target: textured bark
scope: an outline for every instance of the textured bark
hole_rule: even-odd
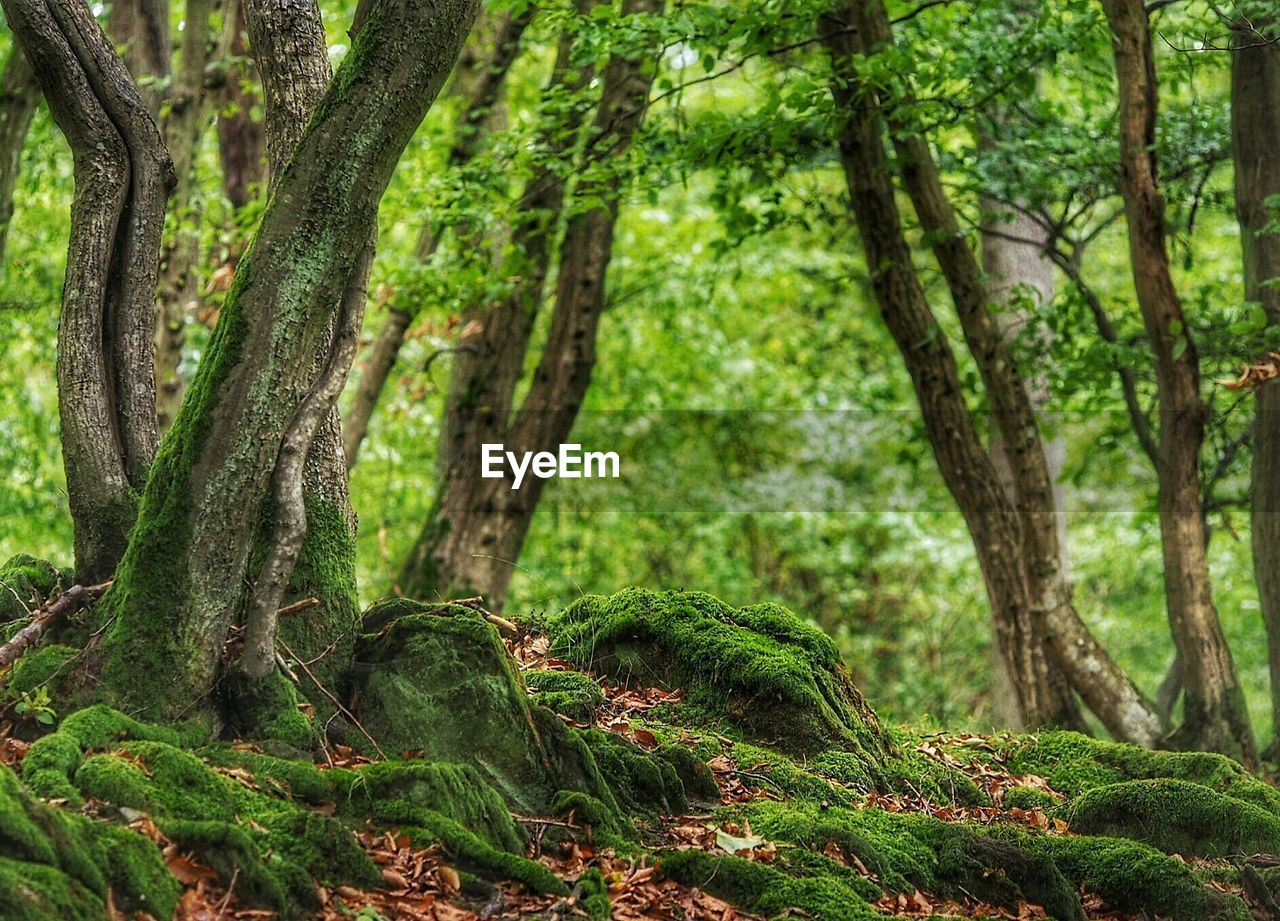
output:
[[[483,33],[492,32],[486,39],[487,55],[476,52],[481,42],[473,42],[465,50],[454,76],[455,91],[462,94],[466,101],[460,114],[448,160],[449,169],[457,169],[473,159],[480,151],[484,127],[488,124],[500,98],[507,74],[518,53],[521,37],[534,16],[535,8],[531,5],[518,15],[504,14],[492,29],[477,29]],[[344,421],[344,451],[348,468],[354,465],[374,411],[393,369],[413,318],[407,310],[392,306],[378,334]],[[416,259],[426,260],[434,253],[439,241],[428,224],[421,233],[416,250]]]
[[[1048,721],[1061,726],[1085,728],[1076,704],[1052,672],[1060,670],[1114,737],[1153,747],[1163,734],[1162,722],[1154,709],[1091,634],[1074,609],[1071,586],[1065,574],[1054,485],[1029,390],[995,312],[991,311],[984,275],[960,228],[910,98],[896,106],[888,119],[904,183],[950,290],[970,353],[975,359],[999,429],[1013,487],[1012,498],[1020,521],[1022,541],[1014,548],[1025,574],[1037,643],[1046,643],[1054,667],[1044,676],[1046,696],[1053,702]],[[869,0],[858,26],[868,52],[891,40],[890,23],[881,0]]]
[[[109,32],[121,50],[121,55],[127,69],[139,87],[139,92],[153,117],[158,117],[161,105],[165,99],[164,83],[171,73],[172,45],[169,20],[169,0],[112,0],[108,25]]]
[[[952,350],[927,302],[907,244],[884,146],[884,125],[875,92],[860,84],[856,59],[884,40],[886,33],[867,6],[859,3],[825,17],[820,27],[831,55],[835,74],[832,92],[842,119],[839,144],[855,220],[858,225],[875,295],[886,323],[905,360],[939,468],[969,527],[995,616],[1001,648],[1025,724],[1042,726],[1052,721],[1056,703],[1044,695],[1042,654],[1037,645],[1025,575],[1018,561],[1023,536],[1017,514],[1002,489],[967,408]]]
[[[249,52],[246,39],[247,25],[244,20],[244,4],[236,1],[234,21],[230,25],[231,35],[226,44],[231,60],[224,63],[223,82],[218,91],[218,133],[223,192],[235,208],[242,208],[252,200],[255,190],[265,184],[266,168],[264,126],[251,116],[257,98],[252,88],[257,82],[257,71],[248,57]]]
[[[211,0],[186,0],[181,66],[168,101],[168,116],[164,125],[165,142],[174,163],[177,183],[171,203],[171,213],[176,222],[170,244],[163,249],[159,284],[156,341],[157,418],[161,431],[169,429],[185,390],[185,382],[179,370],[188,316],[194,313],[199,292],[198,267],[200,238],[198,223],[190,212],[196,158],[207,122],[205,74],[209,61]]]
[[[58,376],[62,447],[74,528],[77,578],[86,583],[104,582],[116,568],[135,514],[134,490],[142,488],[157,442],[152,354],[153,301],[166,196],[173,180],[172,167],[155,125],[133,83],[89,9],[82,3],[49,3],[44,0],[4,0],[9,23],[37,75],[54,117],[68,140],[74,157],[76,186],[58,342]]]
[[[1184,720],[1173,741],[1181,746],[1219,751],[1250,765],[1256,764],[1255,744],[1236,671],[1213,604],[1206,552],[1206,528],[1199,486],[1199,460],[1206,409],[1200,397],[1198,355],[1171,277],[1165,234],[1164,202],[1158,184],[1154,147],[1157,103],[1155,68],[1147,13],[1141,0],[1103,0],[1112,31],[1120,101],[1121,181],[1129,234],[1130,257],[1138,300],[1155,359],[1160,416],[1158,447],[1159,505],[1168,609],[1174,640],[1185,669]]]
[[[1242,30],[1232,57],[1232,117],[1235,166],[1235,195],[1242,240],[1246,300],[1262,304],[1270,326],[1280,325],[1280,289],[1275,284],[1280,275],[1280,236],[1266,227],[1278,214],[1266,201],[1280,193],[1280,114],[1274,103],[1280,96],[1280,47],[1272,43],[1259,43],[1254,32]],[[1280,383],[1265,383],[1256,393],[1252,479],[1252,538],[1255,578],[1268,640],[1273,730],[1280,745]]]
[[[103,693],[151,717],[172,718],[203,701],[220,673],[221,647],[231,625],[247,604],[253,553],[263,533],[270,487],[286,434],[324,374],[342,298],[374,229],[378,205],[401,154],[448,75],[477,12],[477,0],[379,0],[277,180],[254,240],[241,260],[205,357],[157,458],[116,584],[103,603],[114,620],[101,645]],[[296,26],[278,38],[273,51],[258,47],[259,61],[268,53],[303,78],[316,70],[297,55]],[[275,137],[271,149],[278,154],[288,149]]]
[[[479,321],[480,331],[462,344],[454,366],[443,433],[441,482],[434,508],[400,575],[399,589],[406,594],[424,597],[446,597],[475,592],[483,595],[491,609],[500,609],[545,481],[532,477],[515,491],[505,479],[481,479],[481,444],[501,442],[514,452],[552,451],[568,437],[587,389],[596,359],[595,347],[620,196],[618,182],[586,178],[577,190],[579,196],[597,198],[600,205],[570,218],[561,247],[555,306],[551,326],[526,398],[513,419],[513,402],[548,267],[550,233],[564,193],[561,181],[547,168],[530,179],[513,232],[513,248],[523,262],[508,274],[520,277],[510,298],[470,317]],[[653,77],[655,62],[641,57],[614,56],[604,71],[602,95],[591,124],[588,146],[615,152],[626,151],[642,121]],[[661,9],[660,0],[626,0],[623,15],[650,15]],[[569,44],[563,42],[557,80],[569,79]]]
[[[0,265],[3,265],[8,232],[14,209],[14,192],[20,171],[23,151],[30,124],[41,97],[40,89],[33,70],[20,48],[15,47],[11,52],[0,75]]]

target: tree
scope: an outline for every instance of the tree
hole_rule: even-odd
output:
[[[1269,102],[1280,94],[1280,48],[1257,31],[1275,26],[1263,17],[1252,25],[1241,19],[1234,23],[1232,66],[1232,114],[1236,207],[1241,230],[1246,300],[1262,304],[1269,326],[1280,325],[1280,290],[1274,282],[1280,275],[1280,237],[1275,233],[1275,196],[1280,194],[1280,115]],[[1273,728],[1278,730],[1271,757],[1280,745],[1280,383],[1264,381],[1256,393],[1252,479],[1252,538],[1255,578],[1267,636],[1272,699]]]
[[[252,244],[241,262],[204,361],[147,478],[138,518],[104,607],[110,626],[97,653],[103,682],[97,691],[141,712],[170,719],[205,700],[222,671],[221,649],[232,622],[269,588],[252,556],[263,531],[268,505],[279,467],[295,470],[310,445],[296,436],[323,418],[350,360],[340,316],[353,306],[343,295],[362,260],[380,200],[401,152],[442,86],[478,9],[470,0],[428,4],[404,0],[382,0],[373,8],[336,79],[320,101],[293,155],[278,153],[278,162],[286,162]],[[83,109],[120,107],[116,95],[100,103],[90,87],[120,73],[115,89],[125,98],[138,98],[88,9],[81,4],[47,5],[41,0],[9,0],[4,8],[49,97],[79,159],[92,157],[111,122],[95,135],[80,129]],[[73,248],[114,204],[78,195]],[[149,289],[136,292],[148,308],[148,334],[129,356],[148,355],[156,250],[151,249]],[[147,116],[149,162],[156,162],[165,149]],[[67,308],[75,307],[76,287],[69,278]],[[275,540],[269,552],[290,553]]]
[[[40,89],[33,71],[22,51],[15,47],[10,53],[0,77],[0,264],[3,263],[8,232],[14,209],[13,194],[20,170],[23,150],[31,121],[40,101]]]
[[[1255,745],[1238,677],[1213,604],[1206,552],[1207,538],[1199,482],[1199,462],[1206,410],[1200,395],[1199,359],[1170,271],[1166,240],[1164,202],[1160,191],[1154,146],[1157,111],[1156,74],[1147,12],[1141,0],[1104,0],[1103,5],[1113,33],[1120,108],[1121,176],[1133,278],[1150,345],[1154,352],[1160,415],[1158,454],[1159,505],[1168,611],[1174,639],[1185,672],[1184,719],[1176,737],[1179,745],[1223,752],[1252,765],[1256,760]]]
[[[12,29],[35,71],[55,119],[70,143],[75,163],[76,194],[58,340],[58,373],[63,455],[74,527],[77,577],[87,583],[103,582],[115,572],[136,514],[136,495],[145,483],[157,443],[152,355],[153,304],[165,201],[173,180],[172,165],[155,125],[129,75],[86,6],[80,3],[50,4],[40,0],[15,0],[4,4]]]
[[[515,410],[514,401],[549,266],[552,236],[565,192],[561,176],[550,165],[538,168],[524,189],[512,235],[516,281],[508,297],[463,319],[480,323],[478,333],[463,342],[454,364],[442,441],[441,480],[433,509],[402,570],[398,587],[402,593],[420,597],[447,597],[479,591],[494,608],[500,608],[545,482],[535,477],[515,491],[506,478],[489,480],[482,476],[481,445],[500,442],[515,453],[549,451],[569,437],[593,372],[598,325],[605,306],[606,280],[620,200],[619,184],[605,172],[587,172],[574,191],[577,202],[586,202],[570,212],[559,250],[559,270],[550,329],[523,403]],[[601,157],[616,157],[631,145],[645,112],[654,70],[651,51],[642,47],[613,55],[603,73],[601,96],[584,143]],[[588,75],[580,71],[571,79],[570,46],[562,42],[554,80],[584,82]],[[657,0],[626,0],[623,16],[644,17],[661,9]],[[552,140],[551,147],[564,149],[565,141]]]

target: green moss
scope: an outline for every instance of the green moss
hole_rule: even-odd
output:
[[[0,916],[9,921],[101,921],[105,914],[105,905],[101,899],[78,881],[68,877],[54,867],[27,863],[0,855]]]
[[[379,635],[363,637],[359,650],[359,717],[387,751],[417,750],[427,760],[470,764],[501,793],[508,806],[526,814],[546,813],[559,790],[579,790],[616,806],[584,741],[548,711],[531,705],[523,683],[495,628],[473,609],[454,605],[397,617]]]
[[[1069,796],[1075,796],[1092,788],[1128,780],[1170,778],[1199,784],[1224,795],[1262,808],[1280,817],[1280,791],[1256,778],[1235,761],[1220,755],[1202,752],[1172,752],[1150,751],[1133,745],[1095,740],[1074,732],[1045,732],[1012,738],[1003,746],[1008,766],[1014,773],[1043,775],[1053,788]]]
[[[780,914],[789,909],[797,909],[823,921],[864,921],[881,917],[856,892],[837,880],[821,877],[793,878],[765,864],[734,857],[717,858],[703,851],[694,849],[680,852],[663,852],[658,865],[663,875],[685,885],[703,889],[745,910],[770,916]]]
[[[1113,835],[1143,841],[1169,853],[1214,857],[1236,854],[1280,853],[1280,819],[1253,804],[1217,793],[1199,784],[1166,778],[1151,780],[1129,781],[1088,790],[1062,809],[1072,831],[1087,834]]]
[[[1046,852],[1069,879],[1095,893],[1119,910],[1170,918],[1174,921],[1246,921],[1250,916],[1243,903],[1236,897],[1214,891],[1203,883],[1184,862],[1169,857],[1147,845],[1117,838],[1097,837],[1043,836],[1033,840],[1033,846]]]
[[[574,891],[579,907],[594,921],[608,921],[612,916],[612,906],[608,893],[608,885],[599,868],[591,868],[576,881]]]
[[[1051,794],[1039,789],[1025,786],[1013,786],[1004,791],[1003,805],[1007,808],[1018,808],[1028,810],[1044,810],[1051,809],[1059,805],[1059,800]]]
[[[528,687],[537,692],[534,697],[535,703],[581,723],[592,723],[596,709],[606,700],[599,684],[587,675],[571,671],[531,670],[522,673]]]
[[[672,764],[617,735],[596,730],[583,732],[583,737],[619,803],[628,811],[669,814],[679,814],[687,811],[688,803],[680,777]]]
[[[15,630],[28,618],[28,614],[58,592],[67,583],[63,575],[53,564],[19,553],[0,566],[0,624],[12,622]],[[6,631],[5,639],[13,632]]]
[[[79,654],[79,650],[58,644],[48,644],[30,650],[17,660],[4,684],[0,697],[4,702],[12,702],[40,687],[51,684],[57,676],[64,673],[67,665]]]
[[[580,667],[606,672],[639,684],[685,688],[690,713],[703,712],[713,719],[734,726],[755,740],[768,742],[792,753],[814,754],[829,748],[840,748],[863,757],[869,774],[875,776],[887,752],[879,724],[848,676],[830,639],[783,608],[771,604],[736,610],[705,594],[630,589],[611,596],[588,596],[577,601],[550,622],[554,652]]]
[[[247,903],[284,911],[289,902],[285,887],[277,875],[267,868],[257,843],[244,829],[226,821],[182,820],[161,820],[159,824],[162,831],[182,848],[193,853],[203,863],[216,871],[223,880],[237,879],[236,890]]]
[[[300,751],[309,751],[318,747],[319,734],[314,722],[299,708],[304,701],[296,686],[281,673],[276,671],[262,680],[249,680],[237,675],[226,680],[227,695],[235,704],[227,710],[232,715],[231,730],[235,737],[254,741],[273,740],[282,742]]]

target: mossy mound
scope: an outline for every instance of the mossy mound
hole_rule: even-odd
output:
[[[27,792],[9,767],[0,766],[0,881],[0,916],[9,921],[50,921],[56,919],[99,921],[107,915],[106,899],[109,888],[115,905],[126,912],[145,912],[157,918],[172,917],[180,892],[177,881],[169,874],[155,845],[134,831],[48,806]]]
[[[65,575],[52,564],[25,554],[20,554],[11,558],[0,567],[0,639],[6,640],[23,625],[30,611],[34,610],[69,584]]]
[[[404,603],[379,634],[364,635],[357,649],[356,699],[360,719],[387,752],[415,751],[428,760],[470,764],[498,790],[511,808],[529,814],[549,813],[559,792],[567,790],[589,794],[617,810],[614,800],[586,744],[550,711],[531,705],[527,691],[495,628],[476,609],[455,605],[434,608],[420,604],[409,614]]]
[[[1152,751],[1128,744],[1096,740],[1075,732],[1057,731],[1008,739],[1001,753],[1012,771],[1021,774],[1035,774],[1045,777],[1054,789],[1072,797],[1097,787],[1133,780],[1168,778],[1195,783],[1228,797],[1251,804],[1280,817],[1280,791],[1252,775],[1236,761],[1221,755],[1203,752],[1176,752]]]
[[[535,703],[580,723],[591,723],[596,710],[605,700],[603,691],[591,677],[580,672],[559,670],[534,669],[523,672],[523,678],[528,688],[536,692],[534,698]]]
[[[1130,838],[1148,843],[1168,853],[1212,857],[1259,853],[1280,854],[1280,819],[1253,804],[1217,793],[1201,785],[1181,780],[1161,779],[1131,781],[1090,789],[1061,810],[1073,831]]]
[[[861,757],[870,775],[877,775],[889,749],[878,721],[841,664],[834,642],[784,608],[770,604],[735,609],[706,594],[630,589],[611,596],[584,596],[549,622],[553,653],[581,667],[604,672],[641,685],[685,689],[687,706],[756,740],[795,754],[813,755],[835,747]]]

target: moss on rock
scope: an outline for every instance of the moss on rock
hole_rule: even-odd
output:
[[[5,640],[22,625],[29,613],[57,593],[67,583],[64,574],[50,563],[22,553],[11,558],[0,567],[0,624],[7,628],[2,635]]]
[[[358,648],[358,694],[360,719],[384,748],[393,751],[415,750],[428,760],[470,764],[499,791],[510,807],[529,814],[545,813],[561,790],[576,790],[597,797],[616,810],[615,802],[584,742],[548,710],[531,705],[525,687],[495,628],[476,609],[450,604],[436,609],[421,605],[419,613],[400,613],[378,635],[365,635]]]
[[[1146,842],[1165,852],[1210,857],[1222,857],[1234,854],[1280,853],[1280,819],[1251,803],[1218,793],[1199,784],[1167,778],[1126,782],[1094,788],[1082,794],[1061,810],[1071,829],[1079,833],[1118,836]]]
[[[581,723],[591,723],[597,708],[605,701],[604,692],[592,678],[579,672],[538,669],[522,672],[526,685],[535,692],[534,703]]]
[[[861,756],[869,776],[875,779],[888,752],[885,735],[839,660],[837,649],[830,639],[779,605],[764,605],[735,609],[706,594],[630,589],[611,596],[587,596],[575,602],[550,622],[554,653],[583,668],[602,671],[641,685],[684,688],[689,707],[758,740],[795,754],[812,755],[835,747]]]

